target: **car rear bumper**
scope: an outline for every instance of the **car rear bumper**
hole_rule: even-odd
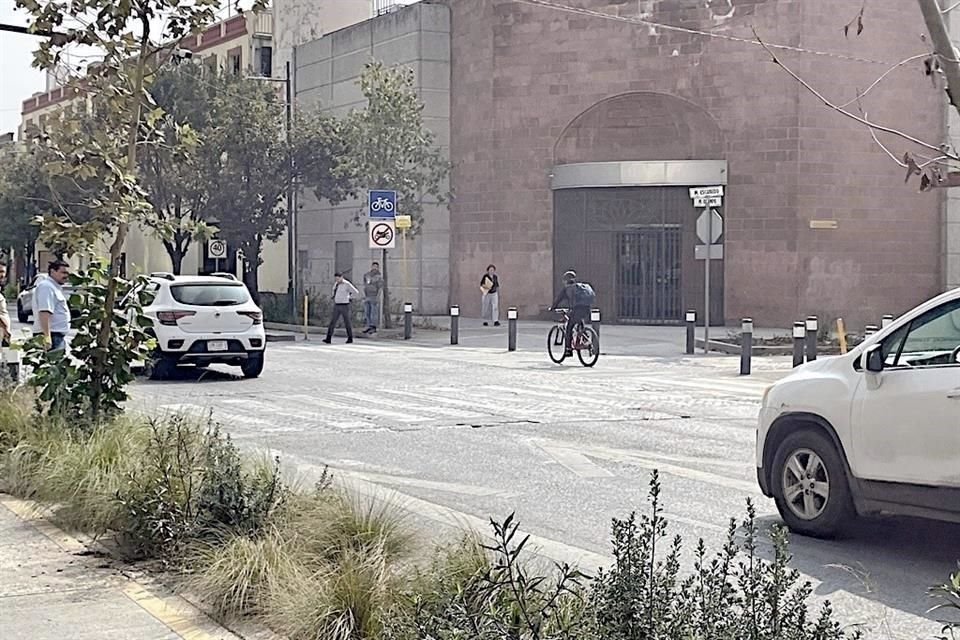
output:
[[[181,335],[158,339],[158,348],[163,355],[185,362],[208,363],[235,363],[263,353],[266,345],[265,336],[256,334],[244,335],[192,337]],[[221,343],[226,343],[226,349],[216,348],[225,346]]]

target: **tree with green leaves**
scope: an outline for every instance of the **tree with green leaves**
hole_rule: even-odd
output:
[[[44,70],[57,64],[67,46],[78,45],[95,48],[103,54],[103,60],[76,88],[90,100],[90,114],[63,111],[39,140],[46,162],[45,166],[52,176],[91,186],[81,194],[90,217],[83,221],[47,214],[40,219],[41,239],[47,244],[69,247],[72,253],[93,252],[100,241],[110,245],[100,312],[90,316],[97,325],[94,338],[73,354],[84,363],[85,380],[79,386],[90,400],[90,418],[96,422],[123,395],[123,388],[103,382],[108,379],[122,380],[138,350],[115,349],[116,325],[124,316],[114,312],[119,302],[118,293],[126,284],[120,276],[120,259],[131,225],[150,220],[155,211],[138,179],[138,154],[142,148],[163,142],[159,130],[165,112],[150,98],[149,87],[158,71],[174,57],[175,48],[168,45],[191,33],[199,33],[216,18],[220,0],[130,0],[118,3],[111,0],[15,0],[16,8],[26,13],[31,33],[59,33],[56,38],[42,39],[33,59],[35,66]],[[263,8],[258,0],[253,9]],[[89,127],[92,118],[97,126]]]
[[[363,109],[353,110],[344,121],[344,138],[348,151],[337,169],[340,175],[348,176],[359,194],[374,189],[388,189],[397,191],[397,214],[412,216],[412,227],[409,232],[415,235],[430,221],[424,217],[424,202],[443,204],[450,196],[447,185],[451,165],[436,144],[434,135],[423,123],[423,104],[415,89],[413,69],[406,67],[390,68],[379,62],[367,63],[360,80],[360,86],[367,103]],[[388,327],[390,303],[387,265],[388,251],[383,249],[381,263],[384,278],[383,303]],[[355,219],[360,224],[367,223],[359,213]]]
[[[287,228],[286,193],[295,184],[310,184],[318,198],[325,198],[335,203],[344,197],[349,185],[348,178],[333,174],[343,150],[340,127],[336,120],[317,111],[293,111],[289,140],[285,133],[285,105],[278,99],[272,87],[261,80],[238,78],[225,74],[209,81],[217,85],[212,92],[208,118],[200,133],[203,142],[200,154],[201,180],[206,190],[204,218],[218,227],[219,235],[229,245],[242,251],[244,258],[244,281],[256,297],[259,290],[258,274],[264,242],[278,240]]]
[[[164,115],[158,123],[159,139],[156,144],[144,147],[138,160],[141,181],[154,212],[142,223],[160,239],[170,259],[172,273],[181,274],[183,261],[193,243],[210,237],[211,230],[203,218],[207,195],[197,158],[198,146],[201,142],[197,132],[207,124],[211,99],[211,84],[203,80],[201,67],[191,64],[176,64],[162,68],[150,88],[151,96]]]

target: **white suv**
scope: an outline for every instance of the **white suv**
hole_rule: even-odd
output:
[[[920,305],[845,355],[821,359],[805,365],[767,390],[763,398],[757,437],[757,470],[762,493],[773,498],[783,519],[792,531],[813,536],[833,536],[853,514],[897,514],[960,522],[960,288]]]
[[[246,286],[231,274],[214,274],[210,276],[175,276],[171,274],[152,274],[146,290],[148,303],[144,308],[144,313],[152,322],[151,332],[157,340],[157,348],[153,359],[147,366],[149,376],[158,379],[168,378],[178,364],[208,365],[216,363],[240,366],[245,378],[257,378],[263,370],[266,338],[262,320],[262,311],[253,301]]]

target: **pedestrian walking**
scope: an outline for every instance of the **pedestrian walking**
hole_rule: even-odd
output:
[[[380,271],[380,266],[378,262],[374,261],[371,266],[371,269],[363,276],[364,292],[364,314],[366,327],[363,333],[368,334],[376,333],[379,319],[380,309],[380,294],[383,287],[383,277]]]
[[[53,351],[66,350],[66,337],[71,327],[71,314],[63,287],[69,275],[69,265],[61,260],[55,260],[49,263],[47,275],[40,279],[33,292],[32,307],[34,318],[34,336],[42,336],[48,350]]]
[[[353,334],[351,318],[351,302],[354,296],[361,294],[358,289],[344,277],[342,273],[336,273],[332,297],[334,303],[332,317],[327,331],[326,338],[322,341],[327,344],[331,343],[333,334],[339,319],[342,317],[346,331],[348,344],[353,342]]]
[[[9,342],[12,334],[12,326],[10,317],[8,311],[7,303],[3,294],[3,287],[6,283],[7,267],[5,263],[0,263],[0,347],[9,346]]]
[[[500,326],[499,317],[499,291],[500,285],[495,265],[490,264],[481,279],[480,286],[482,294],[482,310],[483,326],[489,326],[490,321],[495,326]]]

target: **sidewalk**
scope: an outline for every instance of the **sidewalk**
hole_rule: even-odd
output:
[[[123,574],[112,559],[93,554],[82,542],[66,534],[33,513],[31,504],[0,493],[0,631],[3,640],[241,640],[238,636],[223,629],[183,599],[129,578]]]

